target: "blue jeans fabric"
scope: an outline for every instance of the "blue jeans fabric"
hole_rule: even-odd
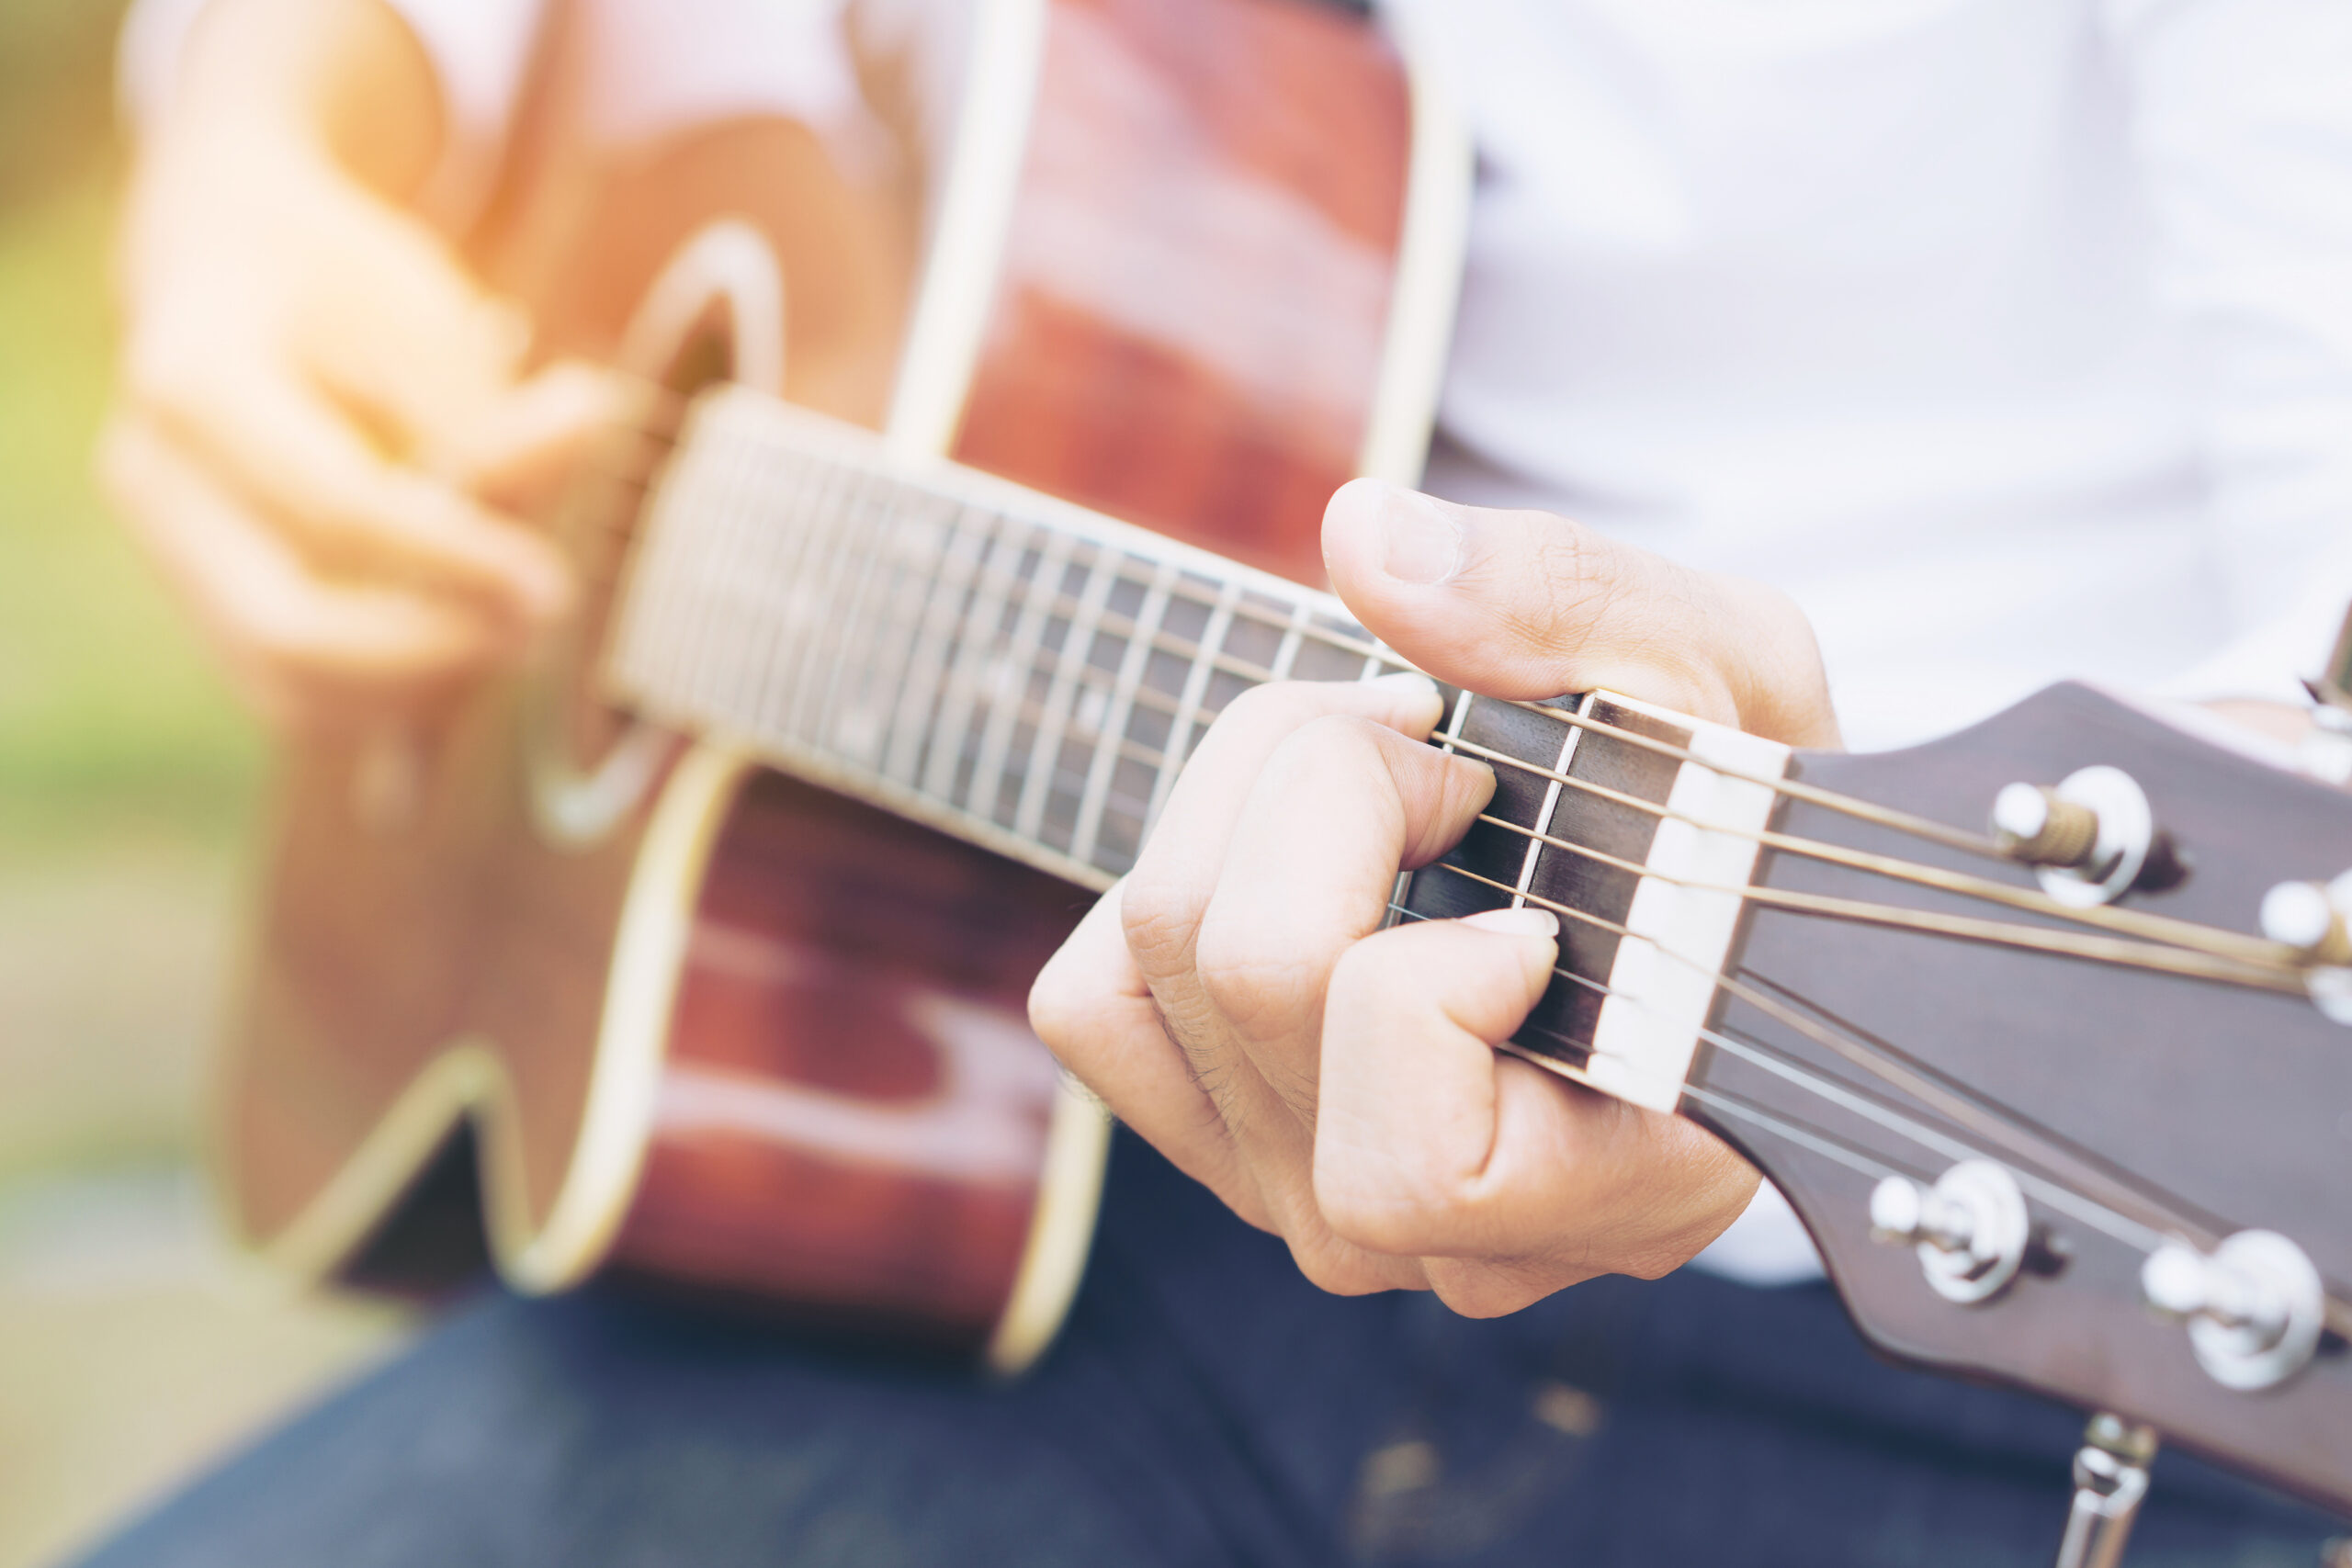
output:
[[[1467,1322],[1424,1295],[1329,1298],[1302,1281],[1281,1244],[1249,1229],[1138,1142],[1119,1138],[1097,1253],[1064,1339],[1028,1380],[996,1387],[949,1370],[841,1353],[604,1291],[543,1303],[490,1295],[448,1317],[410,1352],[272,1435],[96,1551],[86,1568],[439,1568],[443,1565],[1063,1565],[1573,1564],[1587,1568],[1768,1564],[1941,1568],[2046,1564],[2057,1543],[2082,1417],[2049,1404],[1895,1370],[1870,1358],[1824,1286],[1758,1292],[1688,1270],[1657,1283],[1598,1280],[1505,1320]],[[2167,1454],[2129,1559],[2132,1568],[2312,1568],[2335,1524],[2310,1511]]]

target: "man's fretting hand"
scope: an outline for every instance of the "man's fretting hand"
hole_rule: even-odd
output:
[[[268,716],[288,725],[369,728],[433,705],[475,674],[514,658],[566,609],[571,590],[564,560],[549,543],[496,503],[531,487],[623,410],[617,386],[581,366],[522,374],[529,326],[516,310],[481,293],[447,244],[397,199],[419,183],[440,141],[438,90],[412,35],[381,0],[216,0],[207,10],[141,153],[119,256],[126,329],[120,396],[101,448],[100,471],[111,497],[222,650],[239,685]]]
[[[1218,719],[1184,771],[1133,873],[1103,897],[1036,982],[1032,1021],[1067,1066],[1119,1115],[1251,1224],[1283,1236],[1308,1278],[1335,1292],[1427,1287],[1464,1314],[1499,1314],[1601,1272],[1658,1276],[1687,1260],[1739,1214],[1758,1178],[1719,1141],[1686,1120],[1627,1107],[1495,1052],[1542,993],[1557,956],[1554,917],[1533,908],[1380,929],[1396,869],[1434,860],[1462,835],[1493,792],[1486,766],[1420,745],[1442,716],[1435,690],[1416,677],[1361,684],[1279,683],[1245,694]],[[1789,601],[1760,586],[1686,570],[1549,514],[1465,509],[1363,480],[1338,491],[1326,514],[1324,549],[1336,590],[1365,625],[1422,670],[1486,694],[1532,699],[1600,686],[1801,746],[1836,745],[1836,730],[1811,630]]]

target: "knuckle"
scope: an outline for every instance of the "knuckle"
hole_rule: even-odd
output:
[[[1518,1312],[1558,1290],[1580,1281],[1582,1275],[1539,1279],[1516,1267],[1485,1262],[1445,1260],[1428,1269],[1431,1290],[1447,1307],[1460,1316],[1476,1319],[1498,1317]]]
[[[1394,1019],[1404,1015],[1426,994],[1430,980],[1426,954],[1418,952],[1419,944],[1403,940],[1419,928],[1408,925],[1376,932],[1351,944],[1332,964],[1325,988],[1326,998],[1336,998],[1344,1015],[1352,1020]]]
[[[1302,722],[1323,710],[1316,700],[1316,694],[1310,683],[1289,681],[1267,682],[1248,689],[1226,704],[1220,711],[1220,721],[1283,727]]]
[[[1435,1244],[1443,1232],[1442,1214],[1407,1195],[1392,1191],[1377,1192],[1359,1184],[1342,1183],[1325,1190],[1321,1195],[1325,1217],[1334,1233],[1354,1246],[1371,1252],[1391,1255],[1418,1255],[1437,1249]]]
[[[1121,897],[1120,926],[1131,955],[1146,975],[1165,974],[1181,964],[1191,950],[1206,898],[1193,885],[1146,864],[1132,873]]]
[[[1028,1016],[1033,1032],[1059,1058],[1083,1036],[1083,1021],[1091,1012],[1091,993],[1073,966],[1059,954],[1038,974],[1027,998]]]
[[[1353,1246],[1376,1254],[1417,1256],[1441,1249],[1447,1237],[1460,1230],[1464,1206],[1452,1196],[1408,1176],[1385,1160],[1327,1160],[1317,1165],[1316,1185],[1318,1206],[1332,1232]]]
[[[1327,1293],[1345,1296],[1373,1293],[1387,1287],[1388,1280],[1372,1262],[1339,1237],[1317,1231],[1305,1235],[1293,1234],[1286,1238],[1295,1264],[1310,1283]]]
[[[1229,902],[1212,905],[1200,925],[1195,948],[1198,978],[1204,994],[1221,1016],[1235,1028],[1252,1036],[1309,1028],[1318,1015],[1329,967],[1313,949],[1283,922],[1267,919],[1262,908],[1233,908]]]
[[[1352,714],[1323,712],[1305,721],[1284,740],[1278,752],[1277,761],[1301,771],[1362,768],[1365,759],[1377,753],[1382,728],[1371,720]]]
[[[1566,519],[1545,519],[1547,525],[1532,530],[1529,567],[1524,579],[1530,590],[1523,600],[1513,600],[1509,629],[1522,636],[1554,642],[1564,636],[1577,639],[1605,614],[1622,588],[1618,574],[1603,560],[1593,536],[1584,526]]]

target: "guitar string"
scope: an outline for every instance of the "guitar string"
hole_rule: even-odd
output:
[[[1622,938],[1647,942],[1657,952],[1695,972],[1711,986],[1744,1002],[1911,1098],[1924,1102],[1981,1138],[1997,1144],[2048,1170],[2065,1170],[2067,1180],[2085,1191],[2098,1190],[2105,1206],[2133,1215],[2154,1229],[2192,1227],[2175,1201],[2145,1193],[2086,1161],[2086,1152],[2069,1152],[2057,1135],[2024,1124],[2006,1107],[1996,1109],[1980,1104],[1910,1062],[1889,1060],[1887,1054],[1823,1024],[1756,987],[1647,939],[1618,922],[1519,889],[1442,860],[1424,869],[1442,869]],[[2209,1226],[2193,1226],[2193,1232],[2209,1249],[2219,1238]]]
[[[2070,946],[2030,928],[1928,926],[1949,934],[2060,952],[2245,984],[2245,968],[2278,971],[2277,989],[2300,991],[2290,949],[2282,944],[2143,911],[2074,908],[2043,895],[1961,873],[1789,835],[1742,832],[1775,848],[2085,925],[2140,936],[2226,962],[2207,965],[2171,966],[2112,943]],[[1455,737],[1448,745],[1599,796],[1634,805],[1637,798]],[[1769,779],[1720,766],[1624,728],[1535,705],[1513,705],[1632,740],[1646,741],[1678,758],[1748,783],[1768,784]],[[1152,648],[1193,664],[1207,653],[1201,644],[1157,631],[1147,639]],[[1218,650],[1210,661],[1238,677],[1263,682],[1272,672],[1245,659]],[[1130,618],[1107,611],[1100,615],[1099,632],[1133,641],[1136,627]],[[1144,705],[1171,716],[1181,705],[1149,686],[1139,686],[1136,696]],[[1890,923],[1917,924],[1936,917],[1879,905],[1871,912]],[[1639,809],[1707,827],[1694,818],[1657,803],[1638,802]],[[1197,716],[1204,725],[1214,720],[1221,710],[1203,707]],[[1863,905],[1852,904],[1842,911],[1849,918],[1866,918]],[[1407,668],[1391,654],[1367,652],[1366,658],[1379,657]],[[1076,615],[1075,603],[1057,603],[1057,608]],[[1291,623],[1303,636],[1316,636],[1314,628]],[[1259,623],[1272,631],[1278,624],[1269,620]],[[1013,586],[1026,587],[1026,581],[1015,577]],[[2003,932],[2030,933],[2005,939]],[[1351,652],[1372,645],[1351,645]],[[1783,895],[1792,901],[1807,896]]]
[[[1774,890],[1753,890],[1785,908],[1811,902],[1814,912],[1932,931],[1942,934],[2281,990],[2301,990],[2289,948],[2236,933],[2132,910],[2079,909],[1987,879],[1775,832],[1770,846],[1918,884],[2167,943],[2184,953],[2203,953],[2215,962],[2173,957],[2135,944],[2066,938],[2030,928]],[[1538,704],[1490,698],[1730,777],[1974,852],[1998,854],[1986,840],[1900,812],[1702,759],[1685,749],[1615,724]],[[1372,660],[1408,666],[1378,644],[1343,636],[1295,613],[1277,620],[1244,598],[1234,604],[1234,614],[1269,631],[1309,638]],[[1667,817],[1690,820],[1685,815],[1457,738],[1453,743],[1482,758]],[[1156,630],[1147,639],[1152,648],[1193,664],[1204,659],[1241,679],[1267,682],[1273,672],[1251,660]],[[1105,610],[1097,632],[1134,640],[1137,628],[1130,618]],[[1078,540],[1091,557],[1083,570],[1100,571],[1105,556],[1126,553],[1096,541]],[[1052,591],[1054,610],[1069,618],[1080,608],[1057,587]],[[1139,684],[1136,697],[1146,707],[1165,708],[1161,694]],[[1034,580],[1012,572],[1005,587],[1025,590],[1037,586]],[[1100,741],[1110,738],[1081,719],[1078,727]],[[913,485],[878,469],[876,476],[911,490]],[[1548,837],[1545,841],[1581,853],[1586,848]],[[1202,707],[1199,719],[1205,725],[1221,710]],[[1067,568],[1080,570],[1081,556],[1074,550]]]
[[[1638,747],[1770,788],[1779,794],[1986,858],[2008,859],[1989,838],[1899,810],[1788,779],[1749,773],[1702,760],[1687,750],[1629,728],[1521,699],[1493,698],[1580,728],[1606,732]],[[1303,621],[1295,618],[1295,604],[1274,612],[1248,603],[1247,595],[1235,606],[1235,615],[1270,631],[1297,634],[1366,660],[1392,663],[1401,670],[1411,667],[1378,641],[1337,631],[1312,616]],[[834,463],[865,468],[887,481],[920,492],[924,489],[917,480],[896,474],[881,464],[859,464],[837,454],[820,454]],[[1080,542],[1098,554],[1128,553],[1120,547],[1085,538]],[[1050,531],[1052,526],[1004,513],[1005,519]],[[1214,600],[1178,593],[1206,607]],[[1272,672],[1260,668],[1253,672],[1261,680],[1272,679]],[[1214,662],[1228,661],[1221,649],[1212,656]]]
[[[1965,873],[1774,831],[1714,825],[1667,806],[1454,736],[1447,739],[1445,747],[1546,779],[1611,803],[1665,819],[1683,821],[1708,831],[1755,841],[1764,847],[2086,925],[2138,935],[2182,948],[2234,957],[2255,965],[2294,967],[2294,950],[2282,943],[2140,910],[2105,906],[2079,908],[2060,903],[2039,890],[2018,887]]]
[[[1719,828],[1684,813],[1454,736],[1446,746],[1645,812],[1897,879],[2119,931],[2147,941],[2120,941],[1872,902],[1756,886],[1741,889],[1669,878],[1684,886],[1740,896],[1775,907],[2224,983],[2301,995],[2303,987],[2282,945],[2136,910],[2074,909],[2042,896],[1969,875],[1784,834]],[[1480,821],[1637,874],[1657,874],[1598,850],[1487,815]],[[1125,756],[1134,744],[1073,715],[1076,730],[1097,745],[1113,741]],[[1139,685],[1136,700],[1166,715],[1181,705],[1165,694]],[[1038,723],[1051,716],[1044,705],[1023,698],[1019,716]],[[1106,611],[1100,616],[1105,633],[1134,623]],[[1221,711],[1203,707],[1197,720],[1206,725]],[[1012,586],[1026,586],[1026,580],[1002,573]],[[1257,672],[1246,666],[1234,672],[1246,678]],[[1176,640],[1156,637],[1156,647]]]
[[[1615,869],[1694,891],[1722,894],[1768,907],[1858,922],[1927,931],[1964,940],[2075,957],[2224,983],[2304,994],[2301,980],[2290,974],[2278,976],[2237,960],[2215,958],[2196,952],[2177,953],[2149,943],[2088,937],[2055,931],[1752,885],[1734,886],[1671,875],[1606,852],[1483,813],[1475,820]]]
[[[1693,1031],[1700,1039],[1770,1072],[1822,1103],[1840,1106],[1876,1126],[1949,1162],[1988,1156],[1965,1140],[1937,1132],[1852,1087],[1820,1077],[1798,1060],[1761,1041],[1702,1025]],[[2118,1241],[2145,1252],[2176,1234],[2208,1248],[2218,1244],[2219,1233],[2212,1224],[2195,1222],[2158,1201],[2124,1190],[2131,1201],[2123,1208],[2075,1190],[2067,1180],[2026,1169],[2015,1171],[2022,1186],[2050,1208],[2069,1214]],[[2052,1171],[2055,1165],[2041,1155],[2059,1154],[2058,1165],[2075,1165],[2060,1150],[2015,1147],[2041,1141],[2018,1127],[2019,1138],[1977,1136],[1985,1143],[2009,1145],[2009,1159]],[[1555,964],[1551,973],[1600,997],[1657,1012],[1653,1003]],[[1573,1081],[1585,1082],[1571,1066],[1535,1051],[1521,1049],[1512,1054]],[[1589,1056],[1589,1044],[1532,1021],[1525,1026]],[[1695,1097],[1727,1095],[1727,1091],[1685,1083],[1681,1092]],[[1426,921],[1437,919],[1391,902],[1387,908],[1407,919]],[[1815,1124],[1798,1122],[1813,1137],[1835,1144],[1837,1135]],[[1933,1179],[1920,1168],[1898,1172],[1881,1168],[1870,1174],[1904,1174],[1928,1183]]]

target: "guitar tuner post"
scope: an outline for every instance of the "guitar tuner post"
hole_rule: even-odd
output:
[[[2154,869],[2152,860],[2164,860],[2152,808],[2143,790],[2131,775],[2112,766],[2096,765],[2076,771],[2053,787],[2014,782],[1997,792],[1990,814],[1990,833],[2003,852],[2033,869],[2046,895],[2071,908],[2086,908],[2111,902],[2137,885]]]
[[[1869,1207],[1872,1238],[1883,1244],[1914,1246],[1927,1281],[1938,1294],[1957,1304],[1975,1304],[1993,1299],[2017,1277],[2034,1242],[2032,1227],[2022,1191],[2007,1168],[1987,1160],[1967,1160],[1951,1167],[1928,1189],[1898,1175],[1883,1179],[1873,1190]]]
[[[2291,1240],[2272,1231],[2245,1231],[2228,1237],[2210,1256],[2181,1241],[2159,1246],[2143,1262],[2140,1280],[2146,1303],[2158,1316],[2187,1324],[2193,1355],[2208,1375],[2224,1386],[2245,1393],[2275,1387],[2299,1373],[2313,1358],[2324,1325],[2325,1301],[2323,1282],[2307,1256]]]
[[[2325,883],[2296,881],[2277,884],[2263,897],[2257,922],[2264,937],[2294,950],[2305,970],[2305,986],[2316,1008],[2333,1022],[2352,1027],[2352,871]]]

